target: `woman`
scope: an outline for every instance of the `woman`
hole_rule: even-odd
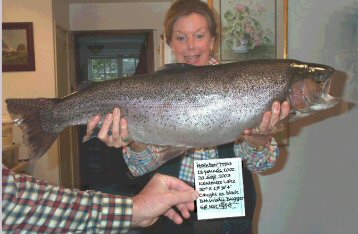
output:
[[[246,167],[251,171],[257,172],[267,170],[275,164],[279,151],[275,139],[269,133],[277,122],[287,116],[290,110],[288,102],[279,103],[275,102],[272,106],[271,112],[266,112],[259,126],[254,129],[246,129],[242,138],[231,144],[223,146],[201,149],[196,149],[184,156],[172,160],[160,168],[161,172],[177,176],[190,184],[194,185],[193,164],[194,159],[211,159],[223,157],[240,157],[246,161]],[[171,47],[173,53],[178,63],[186,63],[198,66],[219,64],[211,55],[217,34],[215,21],[211,11],[206,4],[198,0],[177,0],[168,10],[164,24],[167,44]],[[120,110],[116,108],[112,114],[107,115],[98,137],[109,146],[119,147],[124,146],[124,158],[131,172],[136,176],[150,172],[164,164],[160,157],[161,147],[132,142],[128,145],[126,119],[120,119]],[[203,221],[196,221],[196,216],[192,215],[192,220],[179,226],[167,222],[164,218],[152,228],[153,233],[168,233],[168,231],[176,233],[252,233],[252,220],[255,204],[255,191],[251,173],[244,169],[244,174],[246,213],[246,217]],[[88,123],[87,135],[91,135],[100,118],[97,116]],[[108,131],[112,126],[112,136],[108,136]]]

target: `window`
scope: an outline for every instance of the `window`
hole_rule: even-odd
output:
[[[88,61],[88,71],[90,80],[95,81],[102,81],[109,80],[117,78],[130,76],[134,74],[139,60],[139,58],[135,57],[115,57],[91,56]]]
[[[122,61],[122,73],[123,77],[126,77],[134,74],[139,60],[138,58],[124,58]]]

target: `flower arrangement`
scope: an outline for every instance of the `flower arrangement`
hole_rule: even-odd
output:
[[[224,15],[227,25],[223,29],[223,33],[225,37],[225,43],[228,47],[238,51],[245,52],[258,46],[266,44],[271,41],[272,33],[269,29],[264,29],[260,21],[259,22],[260,16],[267,10],[259,3],[257,3],[253,0],[244,0],[237,3],[230,1],[231,8],[226,11]]]

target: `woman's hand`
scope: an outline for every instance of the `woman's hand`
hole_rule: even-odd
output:
[[[274,134],[276,129],[275,126],[279,121],[287,117],[290,111],[290,106],[287,100],[281,104],[281,106],[279,102],[275,101],[272,105],[271,111],[267,111],[264,115],[262,121],[259,126],[253,129],[244,129],[244,139],[251,147],[255,148],[259,148],[268,144],[271,139],[272,135]]]
[[[126,146],[130,143],[130,139],[128,136],[128,127],[126,119],[120,117],[120,108],[114,108],[113,113],[107,114],[100,130],[97,137],[108,146],[119,148],[120,147]],[[86,134],[83,138],[83,141],[88,140],[93,133],[98,124],[100,120],[100,116],[98,115],[90,119],[87,125],[87,129]],[[109,135],[110,128],[113,134]]]
[[[120,117],[120,109],[116,107],[112,113],[107,114],[100,130],[97,137],[108,146],[113,147],[119,148],[124,146],[128,146],[130,144],[131,149],[136,152],[141,152],[148,148],[146,144],[139,143],[137,142],[133,142],[128,135],[128,125],[126,119]],[[90,119],[87,125],[87,129],[86,134],[83,138],[83,142],[89,139],[93,133],[98,124],[100,120],[100,116],[97,115]],[[113,134],[109,135],[110,128]]]

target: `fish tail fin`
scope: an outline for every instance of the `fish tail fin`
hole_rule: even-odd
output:
[[[40,98],[36,99],[7,99],[6,102],[8,111],[15,124],[20,128],[23,134],[22,138],[25,146],[27,146],[30,162],[33,162],[40,158],[50,147],[56,139],[58,137],[58,133],[47,132],[43,129],[40,117],[40,112],[44,113],[47,110],[49,110],[60,100],[55,98]]]

